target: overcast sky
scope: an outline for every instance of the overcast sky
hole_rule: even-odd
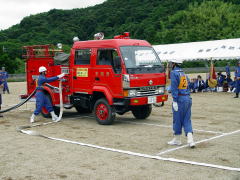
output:
[[[81,8],[85,7],[90,6],[104,2],[106,0],[0,0],[0,30],[6,29],[13,25],[20,23],[20,22],[24,17],[42,12],[46,12],[50,10],[51,9],[66,9]]]

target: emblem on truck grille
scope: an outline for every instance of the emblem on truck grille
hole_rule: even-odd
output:
[[[153,83],[153,81],[151,79],[149,82],[149,85],[152,85]]]

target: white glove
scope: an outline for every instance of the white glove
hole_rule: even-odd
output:
[[[59,79],[65,76],[65,73],[63,73],[57,76]]]
[[[172,105],[174,110],[174,111],[178,111],[178,106],[177,102],[173,101]]]

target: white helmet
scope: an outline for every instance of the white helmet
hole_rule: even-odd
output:
[[[40,67],[39,68],[39,73],[46,71],[47,71],[46,67],[42,66]]]
[[[182,64],[183,62],[183,60],[181,59],[174,59],[170,61],[173,63]]]

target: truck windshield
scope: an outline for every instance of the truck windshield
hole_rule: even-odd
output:
[[[163,71],[163,70],[160,59],[159,58],[155,51],[154,51],[152,47],[138,46],[122,46],[124,47],[120,47],[121,53],[125,63],[125,65],[129,74],[144,73],[158,73]]]

